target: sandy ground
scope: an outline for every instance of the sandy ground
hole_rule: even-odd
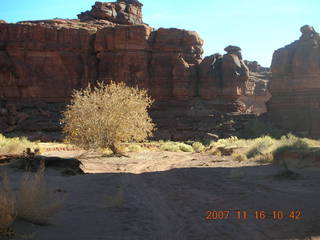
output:
[[[298,180],[280,180],[273,177],[282,169],[275,166],[236,162],[229,158],[196,153],[140,152],[142,153],[129,153],[129,157],[105,157],[95,154],[88,155],[82,158],[83,169],[87,174],[68,177],[62,176],[60,171],[46,169],[46,181],[51,190],[64,197],[64,206],[56,215],[49,226],[38,226],[18,220],[13,227],[15,231],[28,237],[30,233],[37,240],[113,240],[157,239],[161,240],[208,239],[262,239],[320,239],[320,171],[316,169],[297,169],[301,176]],[[12,184],[17,185],[24,172],[10,169]],[[225,211],[223,219],[205,219],[211,214],[207,211]],[[48,155],[55,155],[71,157],[79,154],[79,152],[57,153],[51,151]],[[273,210],[282,211],[285,215],[284,220],[273,219]],[[288,215],[294,210],[301,213],[301,219],[293,220]],[[266,219],[256,219],[254,211],[265,211]],[[243,219],[244,210],[247,214],[247,219]],[[237,218],[240,210],[242,218]]]

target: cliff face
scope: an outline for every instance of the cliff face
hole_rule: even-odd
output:
[[[94,51],[94,46],[95,32],[90,30],[71,28],[59,28],[44,26],[40,24],[0,24],[0,96],[9,99],[17,99],[21,100],[30,99],[52,101],[64,101],[74,88],[78,88],[85,85],[89,79],[95,79],[97,75],[96,67],[97,61]]]
[[[320,137],[320,124],[319,126],[320,117],[320,35],[311,27],[306,25],[301,28],[302,35],[300,39],[282,48],[275,51],[272,62],[272,80],[270,86],[270,90],[272,97],[267,106],[269,114],[273,120],[277,122],[278,124],[303,135],[310,135],[316,137]]]
[[[156,31],[145,25],[136,25],[132,26],[125,26],[107,27],[96,33],[95,49],[99,63],[98,64],[98,80],[108,81],[112,80],[125,82],[129,85],[137,85],[144,88],[149,89],[149,93],[157,100],[186,100],[196,96],[196,85],[197,77],[195,68],[201,60],[202,46],[203,42],[195,32],[176,29],[165,29],[161,28]]]
[[[207,116],[211,114],[207,109],[214,109],[217,104],[224,111],[238,111],[241,107],[235,101],[245,93],[245,83],[248,79],[248,70],[242,60],[239,48],[232,46],[223,57],[214,56],[201,60],[203,41],[196,32],[172,28],[168,29],[162,28],[155,30],[142,22],[141,5],[137,0],[124,0],[111,3],[96,2],[91,11],[79,14],[79,19],[75,20],[58,19],[20,22],[16,24],[0,23],[0,128],[4,131],[11,131],[17,129],[34,131],[44,129],[55,131],[59,128],[59,111],[63,110],[63,105],[68,101],[73,90],[85,87],[89,82],[106,81],[124,82],[132,86],[137,85],[148,90],[149,94],[158,102],[154,105],[156,119],[162,114],[168,116],[167,112],[156,113],[157,110],[171,109],[172,120],[165,119],[163,126],[169,129],[177,129],[177,126],[171,126],[168,122],[174,122],[175,114],[183,113],[185,121],[189,110],[194,108],[193,104],[195,99],[211,101],[208,107],[203,107],[201,111]],[[199,120],[194,120],[195,114],[191,113],[190,122],[197,124]],[[193,129],[197,131],[196,127],[185,126],[181,129]],[[56,105],[47,105],[56,101]]]
[[[55,27],[54,22],[48,21],[45,25],[32,22],[20,24],[0,24],[0,96],[10,99],[19,99],[57,101],[63,101],[68,99],[72,90],[86,86],[90,82],[99,80],[108,81],[123,81],[130,85],[136,85],[149,89],[150,94],[157,100],[173,100],[189,99],[196,96],[196,85],[197,77],[195,67],[201,61],[202,47],[203,42],[195,32],[176,29],[160,29],[156,31],[146,25],[123,25],[109,26],[99,29],[78,28],[77,21],[66,28]]]

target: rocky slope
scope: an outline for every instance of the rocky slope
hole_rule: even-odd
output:
[[[273,56],[272,65],[272,80],[270,86],[270,90],[272,97],[267,106],[270,117],[281,126],[285,127],[302,135],[310,135],[316,137],[320,137],[320,112],[319,108],[320,104],[320,35],[310,26],[306,25],[300,28],[302,34],[300,39],[286,46],[275,51]]]

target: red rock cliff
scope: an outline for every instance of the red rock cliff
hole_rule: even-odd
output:
[[[320,136],[320,83],[320,35],[310,26],[306,25],[301,28],[301,38],[291,44],[279,49],[274,52],[271,69],[272,71],[272,79],[270,83],[270,90],[272,97],[268,104],[268,111],[271,118],[280,125],[303,135],[310,135],[316,137]]]
[[[36,111],[29,111],[30,107],[25,107],[24,102],[58,102],[65,103],[70,97],[72,90],[84,87],[90,82],[107,81],[125,82],[129,85],[136,85],[148,89],[150,94],[157,102],[166,101],[159,108],[163,109],[179,107],[180,111],[189,111],[195,98],[213,101],[208,109],[213,109],[215,104],[222,105],[222,109],[228,111],[236,111],[239,107],[234,103],[244,92],[244,84],[248,77],[248,71],[243,62],[239,52],[240,48],[231,47],[223,57],[218,76],[212,73],[212,57],[207,58],[202,62],[202,49],[203,41],[196,32],[172,28],[168,29],[162,28],[155,30],[142,22],[141,5],[137,0],[125,0],[112,3],[96,2],[91,11],[80,14],[78,20],[68,20],[62,19],[31,21],[27,21],[14,24],[0,24],[0,100],[4,98],[4,103],[0,103],[0,124],[6,130],[10,126],[15,126],[21,122],[31,121],[22,128],[42,129],[44,124],[46,129],[55,129],[60,115],[54,113],[50,115],[51,107],[36,104]],[[16,107],[9,105],[12,101],[23,103]],[[49,126],[44,122],[53,119],[54,124]],[[42,119],[37,126],[31,118],[37,120]],[[27,112],[29,117],[20,115],[19,112]],[[224,104],[232,107],[224,108]],[[227,102],[220,101],[225,98]]]

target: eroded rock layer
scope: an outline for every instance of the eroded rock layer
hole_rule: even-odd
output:
[[[275,51],[272,62],[272,80],[270,86],[270,90],[272,97],[267,106],[270,117],[281,126],[300,134],[316,137],[320,137],[320,84],[320,35],[310,26],[306,25],[301,28],[302,35],[300,39],[282,48]]]

